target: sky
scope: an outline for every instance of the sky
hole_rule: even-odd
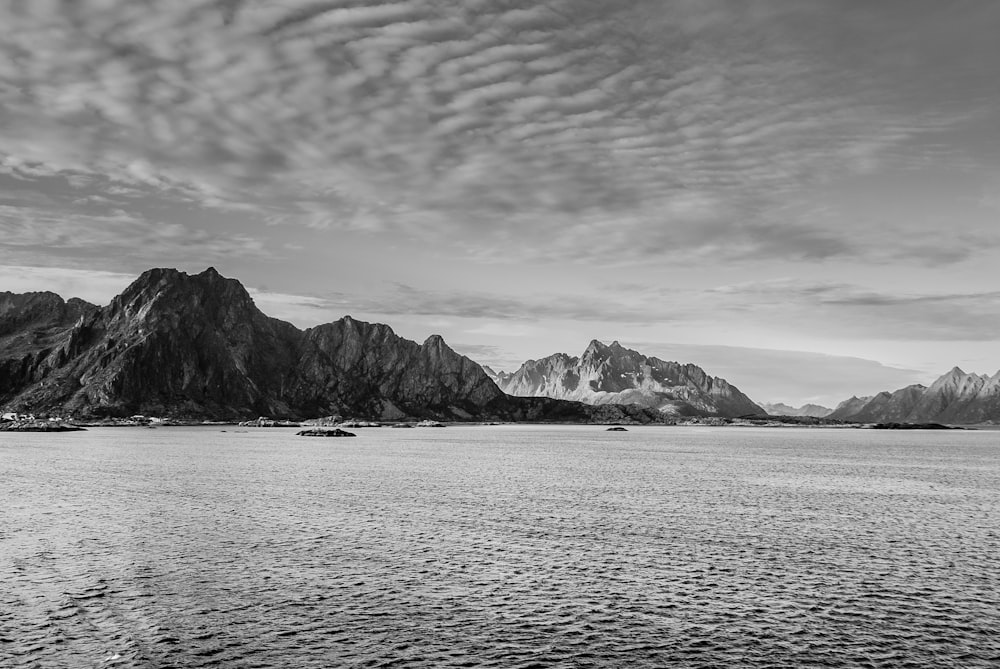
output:
[[[48,290],[105,304],[146,268],[173,267],[195,273],[211,266],[245,284],[264,313],[307,327],[345,316],[390,324],[399,335],[419,341],[434,333],[480,363],[507,370],[559,351],[579,355],[590,340],[617,341],[651,356],[694,363],[730,381],[758,402],[825,403],[935,379],[953,367],[992,375],[1000,365],[1000,5],[979,0],[533,0],[159,0],[9,0],[0,7],[0,291]]]

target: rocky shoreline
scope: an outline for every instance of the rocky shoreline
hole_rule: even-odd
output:
[[[74,424],[60,421],[38,420],[28,420],[24,421],[12,421],[0,422],[0,431],[11,432],[44,432],[48,433],[61,432],[70,432],[85,431],[87,428]]]
[[[603,422],[557,421],[457,421],[443,422],[432,420],[373,421],[358,419],[346,419],[336,416],[300,421],[264,417],[243,421],[214,421],[191,418],[168,418],[137,416],[127,418],[77,419],[70,417],[39,417],[30,416],[12,420],[0,420],[0,431],[21,432],[63,432],[80,431],[96,427],[189,427],[226,426],[261,429],[280,428],[300,428],[313,432],[366,428],[386,428],[445,427],[449,425],[490,426],[510,424],[565,425],[582,425],[605,426],[623,432],[625,426],[640,426],[644,423],[619,420]],[[739,427],[873,429],[878,430],[976,430],[976,425],[947,425],[939,423],[864,423],[803,416],[770,416],[756,415],[736,418],[712,417],[694,417],[674,419],[655,424],[671,426],[704,427]]]

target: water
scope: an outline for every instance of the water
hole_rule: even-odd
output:
[[[611,434],[598,427],[473,426],[438,429],[364,429],[355,440],[295,437],[294,430],[220,428],[96,429],[79,434],[0,434],[0,667],[578,667],[859,666],[882,667],[1000,666],[1000,432],[877,432],[857,430],[649,427]]]

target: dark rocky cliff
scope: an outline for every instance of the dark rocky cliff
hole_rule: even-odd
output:
[[[52,352],[56,351],[56,359],[70,354],[79,343],[70,336],[75,328],[99,311],[98,307],[75,298],[65,301],[55,293],[43,292],[20,294],[0,292],[0,398],[7,397],[28,385],[41,379],[55,362],[47,360]]]
[[[213,268],[193,277],[169,268],[147,271],[103,309],[95,309],[64,332],[55,345],[44,349],[33,373],[33,383],[6,401],[14,407],[50,410],[56,408],[73,413],[123,415],[135,413],[204,415],[210,417],[233,417],[250,414],[287,414],[291,410],[283,398],[282,388],[292,377],[300,332],[291,325],[262,315],[238,281],[223,278]]]
[[[456,420],[540,420],[649,422],[663,419],[655,412],[632,407],[611,407],[600,410],[577,403],[510,397],[503,393],[477,364],[451,350],[439,335],[420,344],[398,337],[388,325],[364,323],[349,317],[303,331],[260,312],[241,284],[210,269],[194,276],[168,268],[147,271],[103,309],[78,300],[65,301],[51,293],[19,295],[0,293],[0,405],[8,409],[68,413],[78,416],[127,416],[135,413],[229,420],[263,415],[298,418],[337,414],[376,419],[423,417]]]

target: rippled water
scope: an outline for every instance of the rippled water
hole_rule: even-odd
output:
[[[0,667],[305,667],[872,666],[881,667],[1000,666],[1000,432],[927,433],[841,430],[651,427],[610,434],[599,427],[471,426],[431,430],[360,429],[357,439],[308,439],[289,431],[206,428],[98,429],[73,435],[0,434]]]

